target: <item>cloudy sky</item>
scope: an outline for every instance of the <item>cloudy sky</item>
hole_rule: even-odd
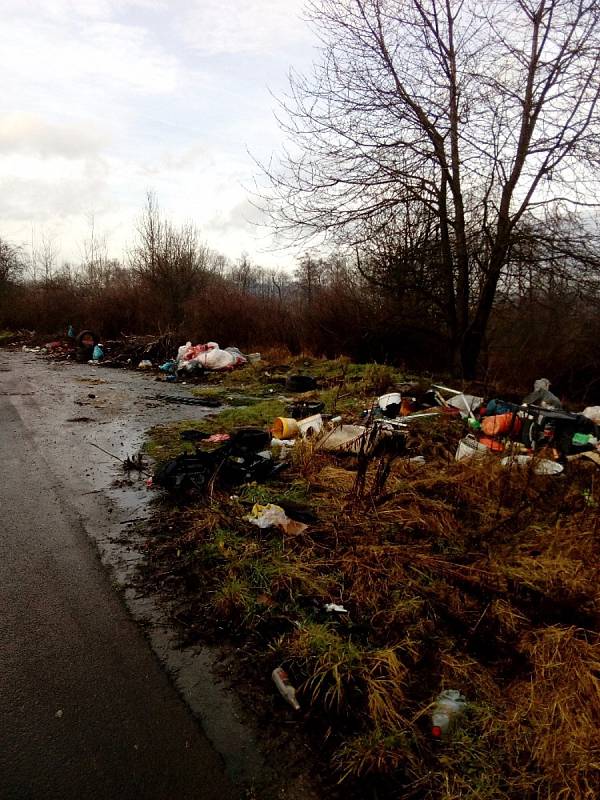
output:
[[[286,89],[289,66],[307,70],[315,56],[315,38],[301,18],[302,0],[2,0],[2,21],[0,25],[0,73],[2,77],[2,100],[0,104],[0,235],[18,244],[51,240],[62,258],[78,259],[93,216],[96,233],[106,238],[109,256],[121,257],[134,239],[134,226],[148,190],[155,191],[164,214],[175,221],[195,221],[208,245],[235,259],[245,250],[255,262],[267,265],[291,263],[292,255],[273,252],[269,237],[250,221],[257,216],[247,199],[257,171],[247,150],[260,159],[268,158],[282,141],[273,114],[276,105],[268,90],[280,95]]]

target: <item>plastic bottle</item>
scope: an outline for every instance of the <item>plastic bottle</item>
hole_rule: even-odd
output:
[[[296,698],[296,689],[290,684],[287,672],[286,672],[281,666],[274,669],[272,673],[272,678],[278,690],[284,699],[296,710],[300,710],[300,705]]]
[[[451,689],[442,691],[438,696],[435,703],[432,714],[432,727],[431,732],[433,737],[439,739],[443,738],[450,730],[455,720],[464,710],[466,706],[466,701],[459,691]]]

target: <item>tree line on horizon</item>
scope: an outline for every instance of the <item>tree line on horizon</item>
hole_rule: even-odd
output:
[[[469,0],[307,0],[307,16],[321,38],[321,54],[311,75],[291,74],[289,95],[281,101],[279,121],[290,142],[270,164],[263,167],[259,201],[277,232],[307,246],[294,273],[263,269],[242,258],[233,265],[201,243],[193,225],[175,226],[161,216],[155,197],[149,194],[127,265],[89,256],[79,270],[18,281],[18,257],[6,274],[2,264],[11,248],[5,241],[0,253],[4,324],[41,328],[80,313],[110,336],[123,332],[187,331],[185,336],[253,348],[269,346],[404,364],[411,369],[443,370],[469,379],[506,374],[526,380],[539,373],[570,384],[578,394],[599,391],[600,341],[600,246],[597,207],[600,148],[600,0],[497,0],[484,4]]]

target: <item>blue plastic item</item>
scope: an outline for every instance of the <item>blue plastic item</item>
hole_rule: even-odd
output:
[[[177,366],[177,362],[173,360],[168,360],[163,364],[159,366],[159,371],[166,373],[175,373]]]
[[[96,361],[101,360],[104,356],[104,352],[102,347],[100,344],[96,344],[93,351],[93,355],[92,357],[94,361]]]

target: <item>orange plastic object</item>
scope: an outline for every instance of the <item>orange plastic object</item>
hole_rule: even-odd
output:
[[[510,434],[516,436],[520,435],[522,424],[521,419],[515,416],[511,413],[497,415],[488,417],[484,417],[481,421],[481,428],[484,434],[488,436],[498,436]]]

